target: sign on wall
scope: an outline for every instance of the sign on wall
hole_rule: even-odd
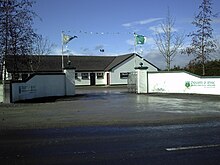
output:
[[[201,81],[186,81],[185,83],[185,87],[189,88],[194,87],[200,87],[211,88],[215,88],[216,87],[215,83],[216,85],[215,81],[210,81],[202,80],[204,81],[199,80]]]
[[[220,95],[220,76],[219,78],[215,77],[201,77],[185,72],[164,72],[150,73],[149,71],[148,76],[148,92],[151,93],[182,93],[203,94],[209,94]]]
[[[36,91],[36,86],[34,85],[21,85],[23,86],[19,86],[19,94],[28,93],[36,93],[37,89]]]

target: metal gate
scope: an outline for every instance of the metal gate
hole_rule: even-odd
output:
[[[126,80],[128,80],[127,84],[128,90],[128,92],[135,93],[137,92],[137,72],[132,72],[128,75],[128,79]]]

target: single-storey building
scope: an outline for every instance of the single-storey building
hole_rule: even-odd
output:
[[[64,68],[75,68],[75,85],[116,85],[127,84],[127,80],[129,73],[134,72],[136,67],[145,66],[143,67],[148,67],[148,71],[158,71],[159,69],[154,65],[139,55],[135,53],[130,54],[115,56],[77,56],[73,55],[69,56],[63,56]],[[21,79],[25,79],[33,73],[40,73],[61,72],[63,71],[62,66],[62,55],[48,55],[46,56],[29,56],[27,59],[27,56],[7,56],[6,61],[6,73],[7,71],[6,79],[14,79],[18,80]]]

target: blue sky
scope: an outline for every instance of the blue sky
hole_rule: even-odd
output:
[[[42,20],[36,18],[34,27],[40,35],[41,34],[57,46],[53,48],[53,54],[61,54],[61,32],[63,31],[67,34],[74,36],[75,34],[79,38],[70,41],[65,49],[69,50],[70,54],[79,55],[119,55],[134,52],[134,32],[146,36],[147,40],[146,44],[137,47],[137,52],[146,59],[161,68],[165,68],[165,63],[163,57],[159,54],[154,42],[155,29],[163,21],[167,14],[168,7],[169,7],[171,16],[175,19],[175,23],[174,27],[176,32],[187,34],[192,31],[194,27],[191,23],[193,20],[196,13],[198,13],[198,8],[201,3],[201,0],[36,0],[33,10],[37,13]],[[175,58],[172,65],[185,65],[190,59],[186,56],[180,55]],[[220,19],[216,18],[213,24],[215,38],[220,39]],[[213,12],[216,13],[220,12],[220,0],[213,0]],[[186,38],[185,43],[189,42],[189,38]],[[100,52],[99,49],[104,49],[104,52]]]

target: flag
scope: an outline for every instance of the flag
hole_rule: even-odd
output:
[[[76,36],[72,36],[64,34],[63,35],[63,40],[62,38],[63,42],[64,46],[65,45],[70,41],[75,38],[79,38]]]
[[[135,36],[135,44],[144,44],[146,41],[146,37],[142,35],[134,34]]]

